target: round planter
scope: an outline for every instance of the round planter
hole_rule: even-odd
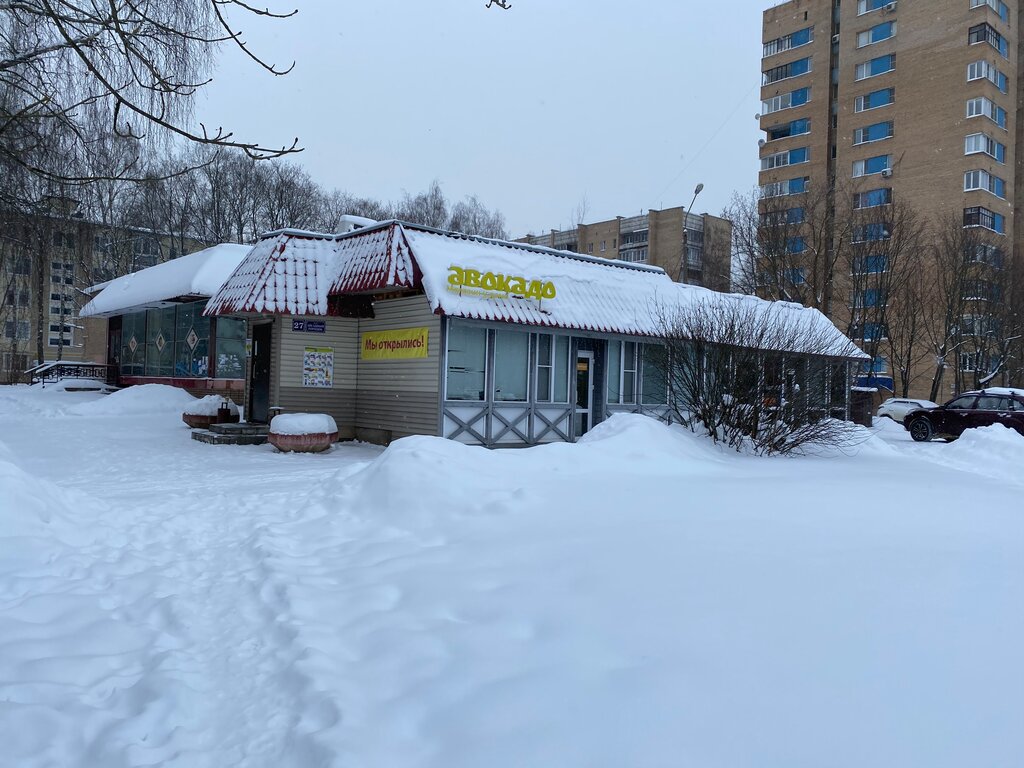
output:
[[[270,432],[268,436],[269,442],[282,452],[321,452],[327,450],[338,438],[338,432],[325,433],[301,434],[294,435]]]

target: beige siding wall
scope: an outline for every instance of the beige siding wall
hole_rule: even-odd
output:
[[[275,321],[271,394],[271,406],[279,406],[286,412],[318,412],[330,414],[336,421],[341,439],[355,437],[355,416],[358,321],[350,318],[324,317],[278,317]],[[334,364],[333,386],[329,388],[304,387],[302,383],[303,359],[306,347],[333,348]],[[312,320],[325,323],[326,333],[311,333],[292,330],[292,319]]]
[[[428,331],[428,354],[427,358],[387,360],[359,360],[355,408],[355,432],[361,439],[383,442],[412,434],[438,434],[439,425],[439,393],[441,325],[439,316],[432,313],[425,296],[421,295],[376,302],[374,306],[375,318],[359,320],[359,333],[414,327],[426,327]],[[356,355],[359,342],[356,338]]]

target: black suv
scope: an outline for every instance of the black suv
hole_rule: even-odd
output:
[[[991,388],[962,394],[941,406],[911,411],[902,422],[915,441],[923,442],[938,437],[953,439],[959,436],[965,429],[1000,424],[1013,429],[1024,436],[1024,389]]]

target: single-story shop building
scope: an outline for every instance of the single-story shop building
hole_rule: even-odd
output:
[[[79,311],[82,317],[104,317],[108,319],[106,363],[116,369],[118,385],[160,383],[182,387],[199,396],[216,393],[242,401],[245,392],[246,324],[243,318],[205,316],[203,312],[208,300],[241,263],[253,246],[220,244],[115,279],[89,288],[94,297]]]
[[[674,282],[659,268],[441,231],[392,220],[338,235],[285,230],[265,234],[208,302],[204,313],[218,320],[245,318],[251,350],[246,379],[246,419],[263,423],[279,412],[326,412],[335,418],[342,436],[384,443],[410,434],[431,434],[489,447],[573,440],[615,412],[643,412],[668,419],[670,391],[654,360],[659,343],[658,307],[680,308],[701,301],[761,302],[753,297],[724,294]],[[830,412],[844,418],[848,411],[850,362],[865,356],[817,310],[785,305],[803,321],[825,330],[834,343],[819,364],[833,373],[820,377]]]

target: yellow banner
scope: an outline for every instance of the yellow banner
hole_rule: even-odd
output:
[[[361,360],[372,360],[426,358],[428,353],[428,327],[417,327],[371,332],[365,332],[361,334]]]

